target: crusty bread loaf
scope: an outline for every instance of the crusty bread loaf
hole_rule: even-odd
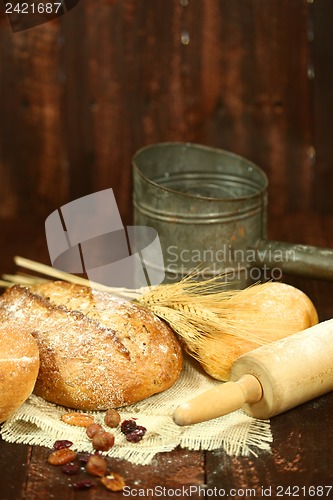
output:
[[[6,323],[0,326],[0,422],[7,420],[24,402],[32,393],[37,378],[39,367],[39,352],[37,344],[33,337],[29,333],[22,329],[19,330]]]
[[[222,329],[220,335],[205,338],[198,350],[198,356],[206,372],[216,379],[224,381],[229,380],[232,365],[239,356],[255,349],[267,342],[272,342],[306,329],[318,323],[318,316],[315,306],[307,295],[299,289],[287,284],[279,282],[270,282],[259,288],[256,294],[243,301],[241,310],[230,310],[229,315],[239,326],[239,331],[245,328],[249,333],[248,338],[235,337]],[[262,338],[262,342],[254,341],[250,334],[252,328],[255,335]],[[244,320],[244,310],[252,312]]]
[[[50,282],[28,289],[18,286],[8,289],[3,295],[0,302],[0,322],[8,321],[17,329],[25,329],[30,331],[36,339],[40,353],[40,370],[34,392],[49,401],[62,405],[83,410],[103,410],[136,402],[170,387],[178,378],[182,365],[182,354],[180,345],[173,332],[168,326],[149,311],[134,303],[103,292],[96,292],[87,287],[61,282]]]

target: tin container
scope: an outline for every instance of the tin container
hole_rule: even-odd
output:
[[[188,143],[159,143],[141,149],[133,156],[133,170],[134,190],[133,197],[135,225],[152,227],[157,230],[163,251],[165,282],[173,282],[196,270],[202,279],[206,279],[223,273],[225,281],[239,288],[260,280],[273,278],[280,279],[283,272],[328,279],[333,279],[333,251],[304,245],[297,245],[267,240],[267,196],[268,180],[266,175],[258,166],[238,155],[219,149]],[[147,262],[147,266],[154,267],[154,263]]]

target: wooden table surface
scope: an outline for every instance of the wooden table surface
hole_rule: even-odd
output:
[[[333,468],[332,464],[333,432],[332,418],[333,414],[333,394],[331,393],[271,419],[273,441],[270,452],[259,452],[259,457],[239,457],[229,456],[222,450],[207,452],[191,452],[181,449],[157,455],[150,466],[135,466],[126,461],[112,460],[112,469],[124,476],[128,486],[127,495],[132,498],[142,496],[157,497],[200,498],[208,497],[259,498],[288,498],[292,497],[307,498],[333,498]],[[68,485],[74,479],[63,475],[60,470],[47,464],[47,457],[50,451],[43,447],[12,444],[0,441],[0,500],[77,498],[86,499],[123,498],[125,494],[108,492],[100,487],[87,491],[75,491]],[[20,255],[49,263],[46,246],[43,222],[20,221],[19,225],[14,221],[1,225],[3,241],[0,273],[14,271],[13,256]],[[272,222],[270,231],[275,239],[333,247],[333,216],[297,214]],[[321,321],[333,317],[333,283],[316,280],[286,276],[283,280],[299,287],[308,294],[316,305]]]

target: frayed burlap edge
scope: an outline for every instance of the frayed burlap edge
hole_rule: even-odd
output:
[[[211,378],[193,361],[186,360],[181,376],[174,386],[165,392],[153,396],[143,401],[119,410],[122,420],[136,418],[137,424],[147,427],[147,433],[139,443],[129,443],[119,429],[111,429],[115,436],[115,446],[106,454],[112,457],[127,460],[134,464],[149,465],[157,453],[171,451],[178,446],[190,450],[212,450],[221,448],[229,455],[257,456],[260,451],[269,452],[272,438],[269,420],[254,419],[240,410],[216,419],[191,426],[179,427],[172,421],[172,413],[179,404],[221,383]],[[49,403],[33,394],[15,414],[2,425],[1,435],[4,440],[10,442],[44,446],[52,448],[56,439],[67,439],[73,442],[72,448],[79,452],[93,452],[91,442],[87,437],[84,428],[71,426],[62,422],[61,416],[70,409]],[[104,412],[89,412],[94,415],[95,421],[104,425]]]

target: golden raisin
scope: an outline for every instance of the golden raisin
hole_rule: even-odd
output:
[[[48,458],[48,463],[52,465],[63,465],[73,461],[76,458],[77,454],[76,452],[68,448],[62,448],[64,449],[57,450],[51,453]]]
[[[107,426],[113,428],[117,427],[119,425],[121,418],[119,414],[116,410],[112,409],[108,409],[104,417],[104,421]]]
[[[105,475],[107,471],[107,463],[105,459],[98,455],[93,455],[89,457],[89,458],[85,468],[87,473],[94,476],[100,477],[105,476]]]
[[[69,412],[63,415],[62,414],[61,420],[66,423],[70,425],[83,427],[87,427],[93,424],[94,422],[94,417],[86,414],[73,412]]]
[[[92,439],[92,445],[96,451],[107,451],[113,447],[115,439],[113,434],[105,431],[95,434]]]
[[[104,488],[106,488],[111,491],[121,491],[125,487],[125,483],[124,478],[120,475],[114,472],[113,472],[106,476],[101,479],[102,484],[106,487]]]
[[[95,423],[93,423],[86,428],[86,433],[89,438],[92,439],[94,435],[100,432],[102,432],[104,431],[103,427],[99,424]]]

